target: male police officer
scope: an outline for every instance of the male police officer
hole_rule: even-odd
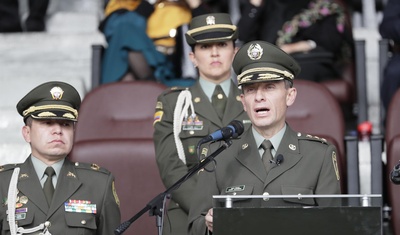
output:
[[[21,99],[17,105],[17,110],[23,117],[25,124],[22,129],[23,138],[31,145],[31,154],[23,164],[8,165],[0,167],[0,195],[2,202],[0,209],[0,228],[1,234],[54,234],[94,234],[111,235],[120,222],[119,202],[114,186],[114,178],[110,172],[94,164],[73,163],[66,158],[72,148],[75,123],[78,117],[78,111],[81,101],[79,94],[71,85],[63,82],[51,81],[38,86]]]
[[[238,76],[238,85],[242,87],[241,99],[245,110],[250,118],[252,125],[238,140],[233,140],[233,144],[216,159],[216,169],[211,172],[203,171],[199,172],[198,182],[190,209],[189,218],[190,234],[202,235],[206,234],[206,230],[213,231],[213,205],[212,196],[221,194],[234,195],[273,195],[336,194],[340,193],[339,176],[336,160],[336,147],[324,140],[293,131],[285,121],[286,111],[294,102],[297,92],[293,84],[293,79],[300,71],[300,67],[293,58],[274,45],[261,41],[254,41],[246,44],[238,51],[233,62],[233,67]],[[236,207],[302,206],[331,205],[332,200],[323,201],[310,199],[260,200],[243,199],[233,202]]]
[[[248,117],[244,111],[240,101],[240,92],[232,80],[231,67],[234,56],[237,50],[234,43],[238,35],[238,30],[232,23],[228,14],[216,13],[194,17],[191,22],[186,37],[187,43],[193,48],[189,55],[194,65],[198,69],[200,79],[190,88],[170,88],[158,97],[156,108],[154,127],[154,140],[158,167],[165,186],[170,187],[187,173],[189,169],[199,163],[197,152],[197,145],[200,140],[218,129],[228,125],[233,120],[248,121]],[[172,192],[172,199],[169,205],[164,225],[164,234],[187,235],[187,216],[190,204],[193,200],[193,193],[197,178],[197,174],[182,184],[178,189]],[[210,146],[205,145],[200,151],[203,157],[213,152],[219,145],[218,143]]]

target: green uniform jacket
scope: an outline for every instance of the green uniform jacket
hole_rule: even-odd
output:
[[[273,165],[267,174],[254,139],[251,129],[243,134],[241,139],[234,141],[231,147],[226,150],[218,157],[215,171],[211,172],[203,171],[199,172],[198,182],[189,214],[189,226],[191,235],[206,235],[206,227],[203,214],[213,207],[212,195],[288,195],[341,194],[336,157],[336,147],[319,138],[295,132],[288,126],[275,155],[283,154],[283,162],[279,165]],[[301,200],[297,199],[271,199],[267,201],[259,199],[252,199],[234,200],[232,207],[249,207],[292,206],[337,205],[337,201],[326,199],[316,200],[308,198]]]
[[[244,112],[242,104],[240,100],[240,91],[232,81],[229,97],[222,122],[204,92],[197,81],[190,89],[195,112],[199,120],[203,122],[203,129],[191,131],[187,130],[181,130],[180,137],[185,151],[186,161],[186,165],[179,159],[173,134],[173,116],[178,96],[184,88],[172,88],[159,96],[155,112],[162,115],[160,121],[156,121],[154,125],[155,130],[154,135],[154,139],[157,162],[162,180],[167,189],[171,186],[187,173],[189,169],[199,162],[196,151],[197,143],[203,138],[215,131],[227,125],[233,120],[245,121],[245,123],[249,123],[247,114]],[[193,193],[197,179],[197,174],[185,181],[177,190],[172,191],[172,199],[167,212],[168,214],[164,220],[164,235],[172,234],[177,235],[182,234],[187,235],[187,215],[189,211],[189,207],[193,200]],[[202,154],[209,155],[217,148],[208,150]],[[251,125],[245,124],[245,130]],[[219,147],[218,143],[212,145]],[[206,143],[203,147],[209,147]],[[171,224],[171,229],[168,224]]]
[[[114,178],[110,172],[97,166],[83,163],[75,164],[66,158],[59,175],[52,203],[49,208],[39,180],[29,157],[24,163],[16,165],[6,165],[0,169],[0,196],[2,200],[2,204],[0,208],[0,226],[2,235],[10,234],[9,225],[6,214],[8,191],[10,181],[14,168],[20,167],[17,187],[19,191],[17,199],[17,204],[16,215],[18,226],[25,229],[34,227],[46,221],[52,222],[49,231],[52,235],[70,234],[86,234],[107,235],[114,234],[114,231],[120,223],[120,214],[118,198],[115,191],[114,184]],[[69,200],[83,200],[87,203],[96,206],[96,213],[74,212],[67,212],[64,204],[69,202]]]

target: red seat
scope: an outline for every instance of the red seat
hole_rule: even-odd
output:
[[[340,106],[338,102],[328,89],[319,83],[305,80],[294,80],[294,86],[298,91],[296,100],[294,104],[288,108],[287,117],[287,121],[292,128],[297,131],[326,139],[337,147],[338,153],[338,162],[341,179],[342,193],[346,193],[346,160],[345,143],[344,139],[345,135],[345,123]]]
[[[153,131],[153,118],[157,96],[164,91],[165,86],[154,82],[135,81],[133,82],[121,82],[102,85],[89,92],[84,99],[81,106],[75,133],[74,146],[70,155],[71,161],[95,163],[111,171],[115,177],[115,184],[120,201],[121,217],[123,222],[128,220],[145,207],[147,203],[159,194],[165,191],[156,165],[154,144],[152,139]],[[124,234],[140,234],[157,235],[156,217],[150,217],[147,212],[131,225]]]
[[[81,106],[77,126],[77,130],[75,134],[75,144],[85,140],[93,140],[116,139],[127,138],[131,139],[152,138],[153,132],[153,120],[157,96],[165,90],[167,86],[151,81],[135,81],[131,82],[119,82],[102,85],[96,88],[87,94],[84,99]]]

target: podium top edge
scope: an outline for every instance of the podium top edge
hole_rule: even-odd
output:
[[[333,194],[313,195],[304,195],[298,194],[300,195],[213,195],[214,200],[215,199],[243,199],[243,198],[247,199],[251,199],[280,198],[380,198],[383,196],[380,194]]]

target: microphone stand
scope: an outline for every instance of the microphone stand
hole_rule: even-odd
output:
[[[214,160],[214,158],[224,150],[231,146],[232,142],[231,140],[225,140],[225,143],[218,148],[215,152],[208,156],[197,165],[189,169],[188,173],[181,178],[170,187],[155,197],[149,202],[148,202],[146,206],[136,214],[128,220],[119,225],[114,231],[114,235],[119,235],[123,233],[127,229],[128,229],[130,225],[140,217],[148,210],[151,216],[157,215],[157,227],[160,221],[162,221],[163,211],[164,213],[163,205],[163,201],[172,191],[176,189],[189,178],[195,174],[201,169],[203,168],[209,163]],[[160,234],[161,229],[159,229]]]

